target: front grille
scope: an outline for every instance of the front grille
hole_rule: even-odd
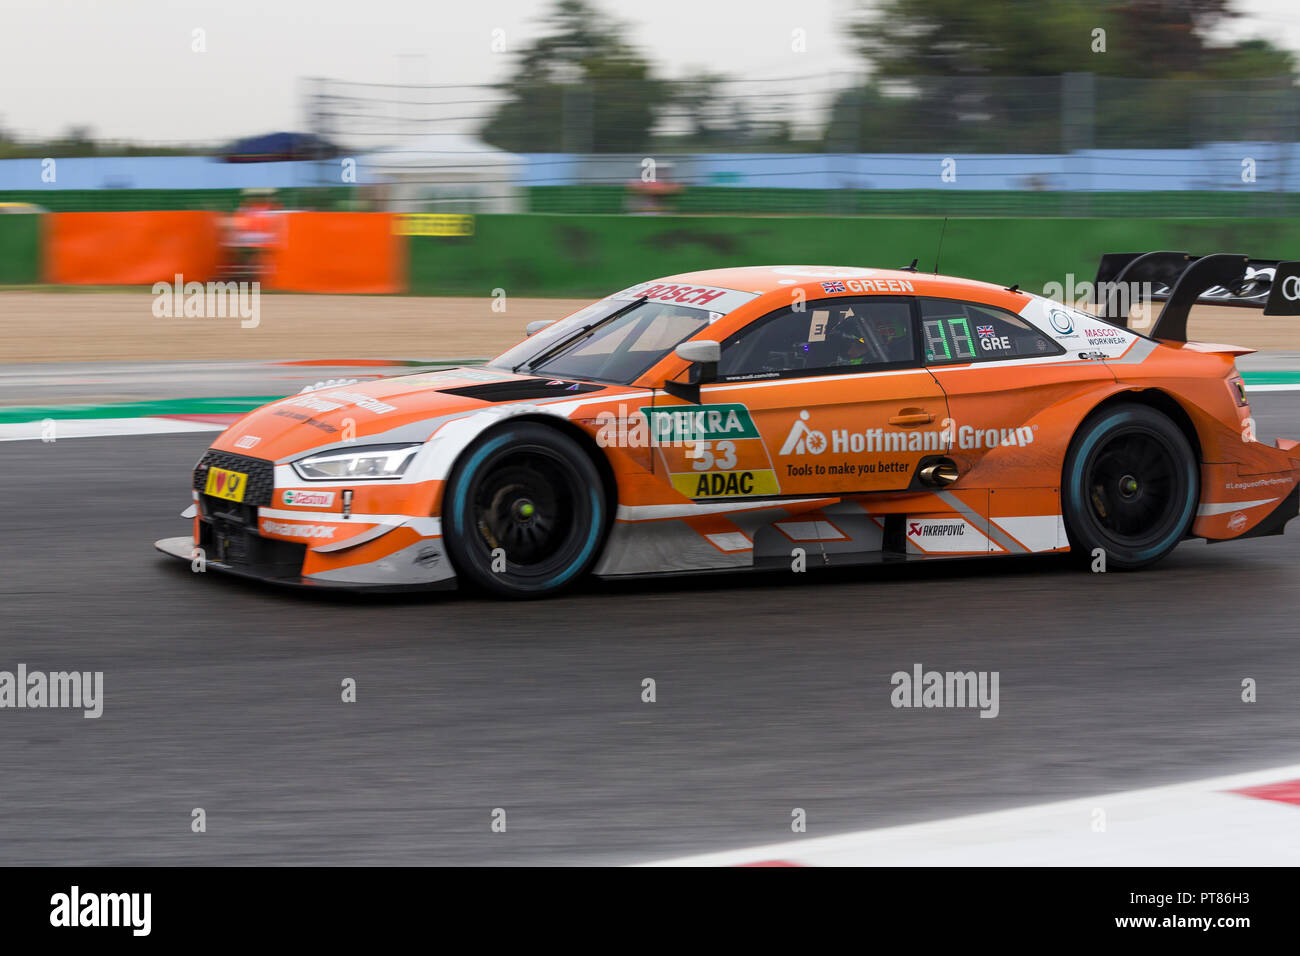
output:
[[[271,505],[274,491],[274,466],[272,462],[213,449],[209,449],[196,466],[193,473],[193,488],[201,493],[206,486],[208,467],[215,467],[247,474],[247,479],[243,503],[253,507]],[[206,501],[213,502],[214,498]]]
[[[274,464],[265,460],[209,449],[196,466],[193,475],[193,487],[199,494],[202,519],[199,523],[199,544],[208,559],[258,577],[295,579],[300,576],[307,548],[307,544],[262,537],[258,532],[258,508],[272,505],[274,486]],[[235,502],[202,493],[210,466],[242,473],[248,475],[243,501]]]
[[[199,544],[209,559],[234,569],[266,578],[292,579],[301,576],[307,544],[261,537],[257,532],[255,517],[251,524],[240,520],[236,504],[232,510],[209,510],[207,520],[201,521]],[[207,502],[221,501],[205,497]]]

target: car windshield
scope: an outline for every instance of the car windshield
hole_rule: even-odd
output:
[[[708,325],[715,313],[669,303],[602,300],[525,340],[491,362],[492,368],[619,384],[630,384],[678,345]]]

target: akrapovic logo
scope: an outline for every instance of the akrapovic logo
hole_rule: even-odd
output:
[[[953,523],[935,524],[920,522],[909,522],[908,537],[944,537],[963,536],[966,531],[966,525]]]

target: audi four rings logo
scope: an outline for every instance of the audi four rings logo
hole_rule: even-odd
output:
[[[1296,275],[1289,275],[1284,278],[1281,288],[1283,297],[1289,301],[1300,301],[1300,276]]]

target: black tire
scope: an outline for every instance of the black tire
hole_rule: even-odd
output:
[[[534,598],[554,595],[583,577],[597,557],[607,521],[604,487],[594,463],[576,441],[554,428],[532,421],[501,426],[480,438],[464,452],[454,468],[445,491],[442,518],[444,538],[452,563],[465,581],[492,594],[513,598]]]
[[[1199,498],[1199,467],[1186,435],[1164,414],[1145,405],[1126,403],[1104,408],[1087,419],[1076,434],[1066,458],[1061,495],[1064,518],[1072,548],[1081,552],[1080,558],[1089,559],[1098,547],[1106,553],[1106,569],[1132,570],[1148,566],[1165,557],[1185,537],[1194,518]]]

